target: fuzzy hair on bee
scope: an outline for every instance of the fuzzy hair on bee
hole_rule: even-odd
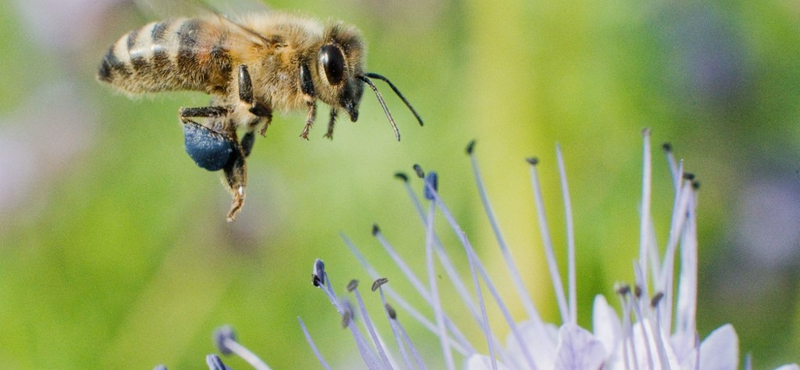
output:
[[[382,96],[371,79],[378,79],[386,82],[412,112],[421,126],[423,120],[392,82],[380,74],[364,72],[366,47],[361,34],[356,27],[338,21],[325,23],[313,19],[280,12],[263,12],[247,14],[235,19],[211,11],[197,17],[181,17],[152,22],[125,34],[112,44],[101,61],[97,79],[130,96],[151,93],[182,90],[203,92],[211,96],[211,105],[202,107],[181,107],[178,115],[184,129],[186,151],[199,167],[212,171],[224,170],[224,183],[234,198],[227,220],[233,221],[244,203],[247,174],[245,159],[252,151],[256,129],[263,136],[272,120],[273,112],[283,113],[306,110],[306,119],[300,136],[306,140],[317,115],[317,100],[321,101],[330,107],[326,137],[332,139],[335,123],[340,111],[344,111],[354,123],[357,119],[365,83],[374,92],[393,129],[396,139],[400,140],[399,132]],[[241,127],[246,132],[240,141],[236,132]]]

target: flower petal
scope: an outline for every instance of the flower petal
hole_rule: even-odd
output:
[[[465,365],[465,370],[492,370],[491,359],[487,356],[478,354],[474,354],[469,357]],[[497,364],[497,370],[510,370],[506,366],[498,361]]]
[[[732,325],[726,324],[712,332],[702,343],[700,347],[700,370],[736,370],[738,367],[739,353],[739,345],[737,335]]]
[[[621,326],[620,321],[613,308],[608,303],[604,296],[598,295],[594,299],[593,320],[594,337],[602,343],[607,355],[606,360],[613,355],[621,340]]]
[[[606,353],[602,343],[598,340],[589,332],[574,324],[564,324],[559,331],[559,344],[557,350],[554,370],[575,370],[600,369],[606,358]]]
[[[530,351],[537,369],[541,370],[546,369],[552,369],[555,360],[554,356],[558,338],[557,328],[551,324],[531,321],[529,320],[517,325],[517,329],[520,333],[524,344]],[[521,349],[520,345],[513,333],[506,338],[508,356],[512,362],[509,366],[522,369],[526,369],[529,367]]]

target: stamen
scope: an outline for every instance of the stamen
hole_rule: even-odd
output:
[[[531,164],[530,171],[532,189],[534,197],[540,231],[546,256],[547,263],[559,308],[562,320],[562,322],[567,322],[569,318],[569,314],[567,311],[567,303],[557,263],[554,254],[552,240],[550,236],[549,229],[546,219],[543,197],[541,187],[538,178],[538,174],[535,164],[539,162],[534,158],[530,158],[527,162]]]
[[[418,177],[422,179],[423,178],[425,177],[425,174],[422,168],[419,164],[414,164],[413,167],[413,169]]]
[[[160,364],[156,366],[152,369],[155,370],[167,370],[167,367],[165,366],[166,365]]]
[[[651,205],[652,171],[652,161],[650,145],[650,130],[647,128],[642,131],[644,145],[643,152],[642,198],[641,203],[640,218],[640,245],[639,252],[640,254],[639,265],[643,270],[642,280],[636,282],[646,288],[647,284],[647,272],[648,254],[649,250],[648,245],[648,239],[650,234],[648,229],[651,223],[650,217]]]
[[[312,276],[312,283],[315,287],[319,287],[325,285],[325,275],[324,264],[321,259],[316,259],[314,265]]]
[[[455,370],[454,362],[449,343],[449,337],[445,329],[444,319],[444,315],[440,300],[434,265],[433,248],[433,225],[436,202],[431,202],[430,208],[427,219],[426,228],[426,260],[432,304],[437,325],[441,345],[447,370]],[[426,180],[426,190],[431,186]]]
[[[307,328],[304,323],[302,319],[298,317],[299,322],[304,335],[307,342],[318,359],[322,365],[326,370],[333,370],[327,363],[322,356],[310,335]]]
[[[432,205],[438,206],[451,228],[458,237],[468,256],[468,258],[472,258],[482,279],[493,297],[498,307],[501,311],[511,331],[518,343],[526,361],[532,370],[536,370],[537,368],[529,351],[511,315],[483,266],[474,251],[466,236],[438,195],[435,190],[431,189],[431,194],[434,198]],[[429,220],[428,228],[432,227],[431,220]]]
[[[267,364],[251,351],[236,341],[236,336],[231,326],[226,325],[216,329],[213,334],[214,341],[219,351],[224,355],[235,354],[250,364],[254,368],[258,370],[271,370]]]
[[[390,286],[387,286],[385,290],[388,295],[417,321],[432,333],[438,334],[437,328],[433,322],[429,320],[411,305]],[[464,356],[475,352],[466,339],[456,326],[446,317],[450,332],[454,335],[455,343],[451,343],[452,348]],[[372,278],[377,279],[381,276],[366,260],[349,238],[342,234],[341,236],[347,246]],[[423,290],[419,291],[420,295],[424,297],[429,297],[427,290],[423,288]],[[428,301],[428,304],[432,306],[432,302]]]
[[[538,326],[542,325],[540,317],[517,268],[496,218],[483,183],[482,178],[476,157],[472,154],[474,153],[475,141],[473,140],[467,146],[467,154],[469,155],[478,192],[501,252],[504,258],[507,267],[523,305],[530,319]]]
[[[433,200],[434,198],[431,191],[438,191],[438,176],[436,172],[431,171],[425,178],[425,182],[426,184],[425,188],[424,195],[427,200]]]
[[[384,349],[381,341],[372,323],[371,319],[358,289],[358,281],[354,279],[348,286],[348,291],[354,294],[364,323],[376,349],[382,361],[385,368],[392,369],[391,363]]]
[[[387,283],[388,283],[388,278],[379,278],[374,281],[372,285],[371,290],[374,292],[378,289],[383,285]]]
[[[347,301],[341,303],[342,309],[343,324],[346,324],[346,327],[349,328],[363,361],[367,366],[369,370],[379,370],[384,369],[383,365],[381,361],[374,352],[372,348],[368,344],[361,331],[354,324],[353,316],[354,317],[352,305]]]
[[[428,370],[424,363],[421,356],[401,324],[397,319],[397,312],[387,303],[383,292],[383,288],[379,289],[382,302],[384,303],[387,313],[390,318],[390,323],[398,341],[400,343],[401,353],[406,344],[418,366],[421,370]],[[408,364],[409,362],[406,358],[407,365],[410,370],[413,368]]]
[[[395,178],[402,180],[404,182],[408,182],[408,177],[405,173],[401,172],[398,172],[394,174]]]
[[[396,324],[395,322],[397,315],[395,310],[386,302],[385,297],[381,288],[381,285],[377,285],[377,289],[379,289],[380,293],[381,300],[385,308],[387,316],[388,316],[391,329],[399,350],[406,366],[406,368],[410,370],[413,369],[411,362],[402,339],[399,333],[396,328]]]
[[[569,322],[577,325],[577,303],[576,262],[575,247],[574,226],[571,203],[567,181],[565,167],[562,152],[560,146],[556,145],[557,160],[558,164],[565,210],[568,257],[568,281],[569,303]]]
[[[209,354],[206,358],[206,363],[210,370],[230,370],[222,361],[217,355],[213,354]]]

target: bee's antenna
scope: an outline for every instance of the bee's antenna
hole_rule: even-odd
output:
[[[387,78],[381,75],[374,73],[366,73],[365,76],[369,78],[374,78],[379,79],[387,83],[393,90],[401,99],[407,106],[415,116],[421,126],[423,126],[423,121],[420,116],[412,106],[409,101],[405,98],[396,86]]]
[[[387,106],[382,96],[377,88],[369,78],[363,75],[359,75],[358,78],[366,83],[373,90],[377,97],[381,106],[383,109],[394,131],[397,140],[400,141],[400,134],[395,122],[392,116],[389,111]]]

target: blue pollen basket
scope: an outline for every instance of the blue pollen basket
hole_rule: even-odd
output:
[[[217,133],[204,126],[190,122],[183,125],[185,140],[185,148],[187,153],[195,162],[200,167],[212,171],[217,171],[224,168],[235,156],[238,144],[233,140]]]

